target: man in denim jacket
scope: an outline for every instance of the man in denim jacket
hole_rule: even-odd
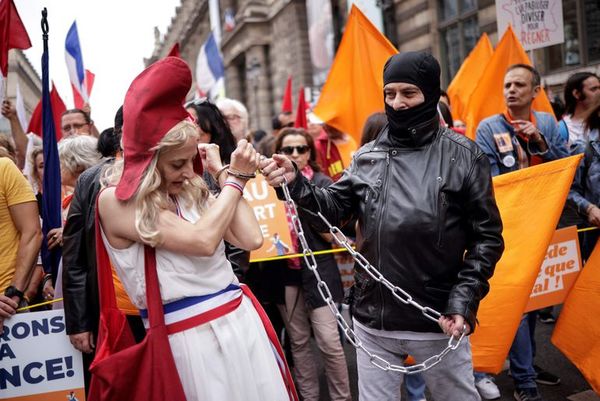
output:
[[[476,142],[487,155],[490,162],[492,176],[507,173],[548,161],[568,156],[564,142],[560,138],[557,124],[553,116],[547,113],[532,111],[532,102],[540,91],[540,75],[533,67],[523,64],[515,64],[508,68],[504,78],[503,90],[506,107],[503,112],[483,120],[477,128]],[[534,332],[537,312],[531,312],[523,316],[509,353],[510,369],[515,385],[514,397],[518,400],[541,401],[536,382],[547,384],[558,384],[560,379],[534,366]]]

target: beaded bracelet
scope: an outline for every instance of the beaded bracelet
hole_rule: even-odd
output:
[[[250,173],[252,174],[245,173],[230,169],[227,170],[228,175],[230,175],[237,178],[247,180],[252,179],[256,177],[256,173]]]
[[[218,170],[214,176],[215,181],[216,181],[218,184],[219,178],[223,172],[224,172],[229,169],[227,168],[231,165],[227,164],[222,167],[222,168]]]
[[[231,181],[225,181],[223,188],[227,186],[228,186],[232,187],[236,189],[243,195],[243,187],[239,184],[237,182]]]

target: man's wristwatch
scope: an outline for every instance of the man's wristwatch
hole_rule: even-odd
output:
[[[5,296],[11,298],[15,297],[15,296],[19,298],[18,304],[19,303],[23,300],[24,296],[24,292],[23,292],[19,290],[14,286],[10,286],[8,287],[7,287],[4,293]]]

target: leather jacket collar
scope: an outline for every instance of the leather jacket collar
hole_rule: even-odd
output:
[[[430,120],[409,128],[399,135],[392,135],[389,131],[389,124],[382,134],[378,138],[375,145],[382,145],[391,147],[408,148],[417,148],[425,146],[431,143],[438,136],[440,129],[439,117],[437,115]]]

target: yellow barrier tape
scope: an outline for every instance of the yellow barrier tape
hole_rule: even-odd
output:
[[[298,258],[303,257],[303,253],[297,253],[295,254],[285,255],[273,257],[266,258],[252,259],[248,262],[253,263],[278,260]],[[335,249],[330,249],[319,251],[315,251],[313,255],[319,255],[335,253],[344,252],[347,250],[344,248],[337,248]]]
[[[59,298],[52,300],[43,302],[38,304],[30,305],[17,309],[17,312],[20,312],[24,311],[41,306],[42,306],[58,302],[63,300],[63,298]]]
[[[578,229],[577,232],[583,232],[595,230],[600,229],[597,227],[588,227],[586,228]]]

